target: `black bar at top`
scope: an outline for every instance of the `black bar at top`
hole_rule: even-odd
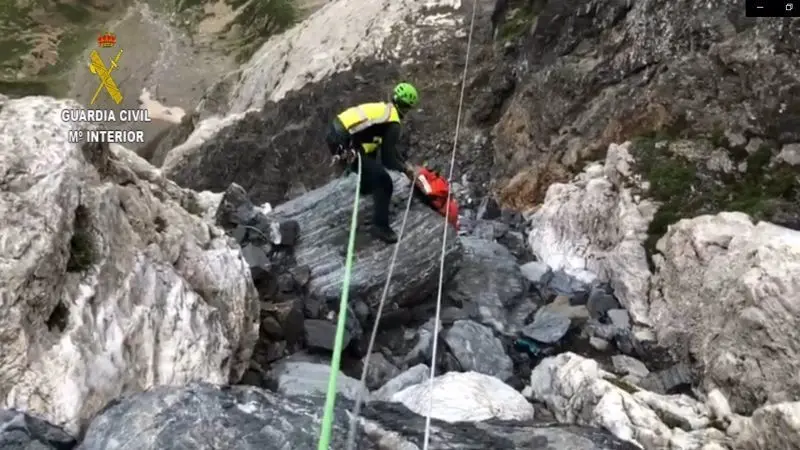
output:
[[[800,0],[746,0],[746,17],[800,17]]]

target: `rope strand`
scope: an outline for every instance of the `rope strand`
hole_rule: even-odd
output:
[[[329,450],[334,419],[337,380],[341,359],[349,297],[349,291],[357,225],[357,217],[359,201],[359,189],[362,167],[361,158],[358,154],[358,179],[351,221],[338,319],[327,392],[318,450]],[[429,384],[430,388],[430,402],[426,418],[423,450],[428,450],[430,437],[431,415],[433,407],[433,385],[441,309],[445,259],[450,208],[447,208],[445,214],[435,318],[431,367]],[[397,258],[413,196],[414,180],[411,180],[410,190],[398,240],[395,246],[368,345],[366,358],[361,376],[361,387],[365,386],[365,382],[371,356]],[[477,0],[473,0],[465,63],[462,79],[453,146],[447,183],[452,183],[467,77],[470,52],[477,6]],[[354,450],[358,419],[363,401],[363,390],[359,389],[355,405],[351,416],[346,449]],[[452,194],[449,189],[446,204],[450,202]]]
[[[360,379],[360,386],[365,387],[365,382],[368,371],[370,359],[379,327],[380,320],[382,316],[384,306],[388,293],[396,262],[397,257],[402,240],[414,192],[414,180],[411,180],[410,189],[397,243],[395,245],[391,260],[389,266],[386,280],[383,289],[369,341],[365,360]],[[362,397],[363,389],[359,389],[354,408],[352,412],[346,447],[347,450],[355,450],[355,435],[357,431],[357,425],[363,400]]]
[[[357,153],[358,168],[356,185],[347,250],[337,324],[333,350],[323,418],[318,446],[318,450],[329,450],[335,413],[335,403],[337,392],[337,379],[340,367],[349,301],[349,293],[356,236],[359,201],[360,184],[362,173],[362,166],[361,155]]]
[[[423,450],[429,450],[431,418],[434,401],[433,397],[440,320],[444,277],[444,267],[447,244],[447,237],[450,208],[446,208],[440,263],[435,317],[434,322],[432,355],[430,368],[429,389],[429,407],[426,415]],[[451,185],[453,176],[464,100],[474,25],[477,7],[477,0],[473,0],[472,13],[468,37],[465,62],[462,79],[453,144],[447,183]],[[446,206],[451,200],[452,188],[448,192]]]

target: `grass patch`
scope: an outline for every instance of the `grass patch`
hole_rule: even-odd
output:
[[[238,8],[244,6],[231,25],[239,25],[244,31],[236,57],[237,62],[242,63],[248,61],[267,38],[283,31],[294,25],[299,20],[299,12],[292,0],[232,0],[228,3],[233,7]]]
[[[3,35],[0,38],[0,76],[5,78],[13,77],[21,67],[21,57],[28,53],[32,48],[31,44],[23,38],[25,30],[29,30],[36,25],[30,17],[31,7],[20,7],[16,1],[8,0],[0,3],[0,33]]]
[[[60,2],[56,2],[55,7],[56,13],[63,17],[72,24],[77,25],[85,24],[91,21],[92,14],[87,8],[80,4],[76,4]]]
[[[122,0],[111,8],[95,8],[90,1],[55,1],[35,0],[22,7],[18,7],[15,1],[4,2],[0,7],[0,32],[4,35],[0,39],[0,91],[12,96],[29,95],[47,95],[59,97],[67,94],[69,86],[69,76],[76,59],[98,34],[103,23],[131,2]],[[24,69],[23,58],[31,53],[34,41],[44,39],[45,34],[51,37],[58,35],[58,41],[53,48],[44,48],[44,52],[53,51],[57,52],[57,61],[53,64],[41,67],[33,65]],[[19,76],[22,70],[29,71],[24,78]],[[33,17],[47,17],[35,21]]]
[[[728,140],[725,135],[722,126],[716,126],[712,131],[709,139],[712,145],[716,148],[722,147],[726,149],[729,145]]]
[[[522,7],[513,10],[503,24],[499,27],[498,34],[499,38],[504,41],[514,40],[520,37],[528,31],[531,27],[538,14],[544,6],[544,2],[535,2],[532,6],[530,1]]]
[[[636,159],[636,170],[651,184],[647,196],[661,203],[649,227],[645,245],[650,265],[657,241],[666,233],[668,226],[682,219],[705,214],[714,214],[724,211],[738,211],[748,214],[756,220],[767,220],[781,208],[792,207],[798,210],[797,200],[800,193],[796,180],[797,172],[786,166],[770,167],[773,151],[773,146],[764,145],[752,154],[730,152],[735,163],[747,163],[747,169],[743,173],[719,174],[705,170],[704,162],[692,162],[680,156],[669,154],[668,145],[676,138],[666,135],[654,135],[634,139],[633,152]],[[713,134],[704,139],[717,148],[726,143],[718,136]]]
[[[0,92],[12,98],[17,98],[35,95],[58,96],[58,90],[54,88],[50,81],[45,81],[40,79],[30,80],[23,79],[19,80],[4,80],[0,79]]]
[[[630,394],[634,394],[642,389],[627,381],[620,378],[614,377],[604,377],[604,379],[613,385],[617,387]]]
[[[190,9],[199,8],[209,1],[207,0],[177,0],[174,4],[174,11],[179,12],[184,12]]]

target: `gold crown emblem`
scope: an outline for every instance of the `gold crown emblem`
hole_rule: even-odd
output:
[[[116,44],[116,35],[109,32],[104,33],[106,34],[100,35],[97,39],[98,45],[103,48],[114,47]]]

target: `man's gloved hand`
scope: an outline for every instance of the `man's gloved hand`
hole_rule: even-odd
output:
[[[350,164],[356,161],[358,157],[358,153],[355,149],[351,148],[349,150],[345,152],[345,160],[346,160],[348,164]]]
[[[351,148],[343,148],[338,154],[334,156],[331,165],[334,165],[338,163],[343,164],[350,164],[354,162],[357,158],[357,154],[355,150]]]
[[[405,163],[405,173],[408,178],[413,181],[416,181],[416,178],[419,173],[420,172],[419,167],[409,163]]]
[[[406,174],[413,184],[419,188],[424,191],[425,187],[419,179],[419,176],[421,172],[422,167],[411,164],[406,164]]]

